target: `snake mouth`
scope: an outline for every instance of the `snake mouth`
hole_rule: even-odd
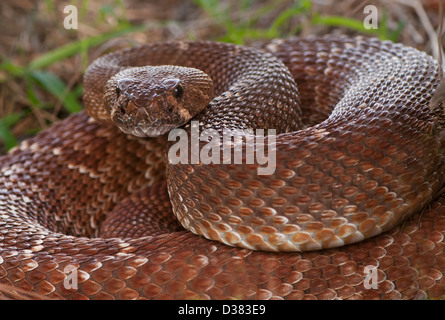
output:
[[[139,107],[130,100],[126,100],[124,101],[119,101],[111,111],[111,119],[122,132],[139,137],[156,137],[164,134],[177,127],[176,125],[167,123],[163,118],[156,118],[148,113],[146,109],[153,109],[157,106],[150,105],[146,107]]]
[[[131,134],[138,137],[157,137],[165,134],[177,127],[173,126],[165,126],[167,125],[157,126],[147,125],[147,123],[143,121],[137,122],[139,123],[127,125],[124,130],[124,128],[120,128],[124,133]]]

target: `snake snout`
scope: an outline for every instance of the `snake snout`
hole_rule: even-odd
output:
[[[159,115],[161,114],[158,103],[152,103],[145,106],[140,106],[131,100],[123,100],[115,104],[111,110],[111,118],[113,122],[119,129],[125,133],[140,137],[156,137],[166,133],[177,126],[177,120],[173,119],[167,114]]]

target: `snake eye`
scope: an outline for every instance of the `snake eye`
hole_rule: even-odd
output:
[[[116,85],[116,87],[115,91],[117,95],[120,95],[121,90],[118,85],[117,87]]]
[[[166,91],[167,92],[173,96],[176,100],[180,101],[183,97],[184,93],[184,89],[179,79],[175,78],[168,78],[162,81],[162,83]]]
[[[184,93],[184,89],[182,85],[180,84],[178,84],[175,88],[173,92],[173,96],[178,100],[182,99]]]

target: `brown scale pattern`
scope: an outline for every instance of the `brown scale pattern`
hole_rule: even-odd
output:
[[[169,165],[167,171],[168,192],[165,182],[164,138],[139,139],[123,135],[113,126],[90,119],[84,112],[74,115],[22,144],[0,160],[0,283],[51,298],[84,299],[445,299],[445,198],[439,197],[430,204],[444,183],[444,159],[435,119],[428,105],[438,83],[437,65],[430,57],[411,48],[371,39],[342,37],[338,39],[318,38],[276,41],[263,46],[287,65],[299,88],[300,97],[295,98],[291,79],[278,77],[262,91],[254,85],[240,94],[237,89],[214,100],[215,108],[198,116],[205,126],[209,114],[222,123],[227,118],[218,102],[231,104],[231,114],[238,117],[237,109],[249,105],[242,98],[257,103],[246,113],[249,123],[237,118],[234,123],[255,124],[267,128],[275,120],[284,131],[287,125],[279,120],[280,108],[287,102],[296,103],[294,111],[286,111],[289,117],[301,105],[305,129],[280,135],[277,140],[277,169],[272,176],[256,176],[257,165]],[[146,51],[156,47],[154,57],[169,57],[169,64],[179,60],[199,65],[201,56],[207,72],[224,80],[216,84],[218,95],[230,87],[220,89],[231,75],[224,67],[231,66],[244,49],[206,42],[189,45],[184,43],[147,46],[143,50],[133,49],[109,57],[112,66],[126,60],[138,65],[146,63]],[[299,253],[255,251],[232,247],[194,235],[172,219],[173,211],[182,223],[196,232],[221,241],[235,242],[241,236],[244,245],[262,249],[302,250],[337,245],[339,241],[350,242],[390,229],[382,234],[343,247]],[[378,266],[378,289],[365,289],[364,270],[365,266]],[[66,265],[75,267],[78,274],[78,289],[67,289],[63,282],[67,279]],[[262,123],[250,114],[265,106],[278,109],[264,111],[268,120]],[[85,96],[94,106],[102,99],[87,92]],[[281,64],[269,56],[265,61],[276,70]],[[0,286],[0,296],[11,297],[10,292]],[[215,63],[218,52],[222,49],[223,63]],[[270,96],[276,89],[280,93],[269,101]],[[297,120],[290,128],[302,126]],[[167,204],[170,197],[174,210]],[[294,243],[283,243],[284,238]],[[394,226],[407,217],[401,225]]]

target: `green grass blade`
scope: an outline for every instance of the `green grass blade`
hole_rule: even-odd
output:
[[[27,81],[26,91],[28,100],[30,104],[34,107],[38,109],[43,109],[44,107],[43,105],[38,98],[35,92],[34,87],[31,82],[33,81]]]
[[[297,6],[290,8],[282,12],[273,22],[270,29],[275,31],[278,37],[279,36],[278,32],[278,28],[287,22],[291,17],[299,15],[303,13],[307,13],[311,8],[311,2],[306,0],[305,0],[300,2]]]
[[[83,109],[80,104],[77,100],[75,93],[67,90],[66,86],[60,78],[53,74],[45,71],[40,71],[34,70],[30,72],[30,76],[32,80],[34,80],[49,92],[56,96],[61,101],[63,105],[70,113],[74,113]]]
[[[393,31],[387,28],[387,23],[386,10],[383,13],[382,21],[379,25],[377,29],[366,29],[363,23],[363,21],[345,17],[339,16],[322,16],[315,14],[311,20],[312,24],[319,24],[327,26],[345,27],[359,32],[371,34],[378,36],[382,40],[390,40],[396,42],[400,34],[404,27],[404,23],[399,23],[397,29]]]
[[[87,48],[95,46],[111,39],[128,33],[145,30],[147,27],[144,25],[138,26],[126,27],[120,30],[114,31],[97,36],[82,39],[78,41],[71,43],[47,53],[35,59],[30,63],[28,67],[33,70],[38,69],[43,69],[51,65],[55,62],[70,57],[83,51]]]
[[[9,150],[17,145],[17,141],[10,129],[11,125],[12,126],[20,120],[21,116],[19,113],[12,113],[0,119],[0,140],[2,140],[4,144],[6,149]]]
[[[8,60],[5,59],[0,65],[0,71],[4,70],[5,71],[10,74],[14,76],[20,77],[24,75],[26,73],[23,67],[17,65]]]
[[[366,29],[363,24],[363,22],[355,19],[338,16],[322,16],[315,14],[312,19],[312,24],[319,24],[327,26],[331,26],[344,27],[357,31],[369,33],[378,34],[377,29]]]

